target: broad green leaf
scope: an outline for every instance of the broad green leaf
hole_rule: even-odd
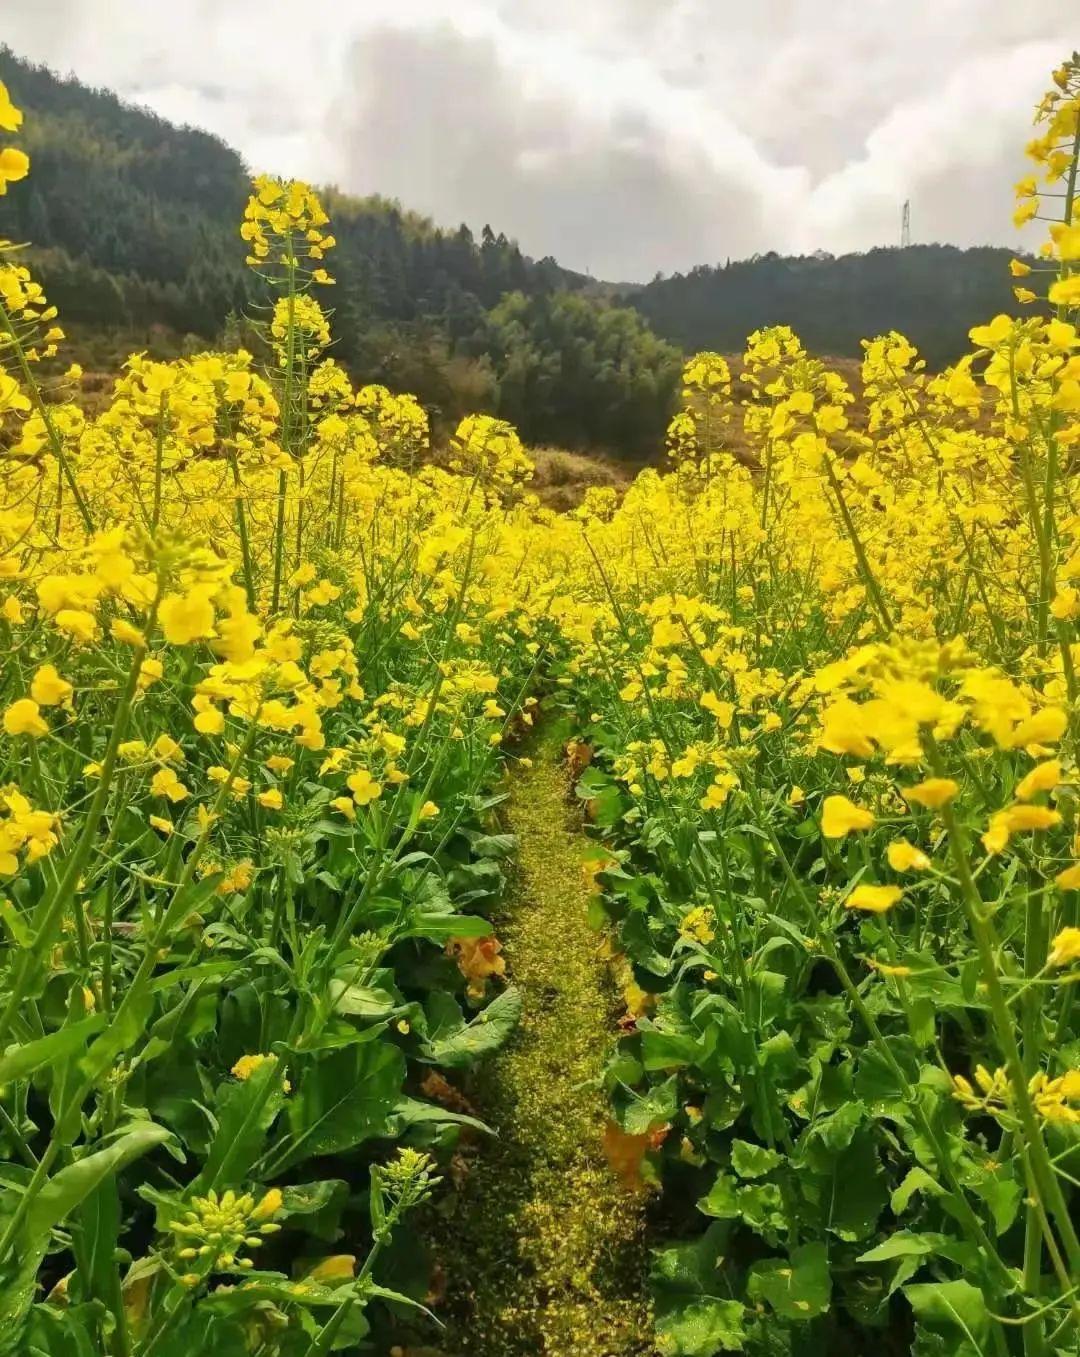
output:
[[[823,1313],[829,1308],[831,1287],[826,1246],[818,1241],[798,1247],[791,1252],[790,1261],[775,1259],[756,1263],[751,1269],[747,1284],[747,1292],[751,1299],[765,1300],[779,1315],[789,1319],[809,1320]]]
[[[236,1320],[214,1313],[211,1307],[204,1303],[194,1310],[181,1314],[177,1321],[166,1330],[166,1336],[154,1349],[155,1357],[199,1357],[203,1354],[215,1357],[249,1357],[250,1349],[244,1327]],[[236,1288],[242,1293],[244,1288]],[[253,1302],[247,1308],[253,1308]]]
[[[201,1171],[191,1186],[193,1193],[204,1193],[208,1190],[239,1186],[249,1176],[250,1170],[265,1148],[267,1133],[279,1113],[285,1097],[282,1066],[276,1060],[268,1060],[258,1066],[244,1081],[228,1080],[219,1089],[214,1111],[218,1124]]]
[[[66,1025],[44,1037],[19,1045],[9,1046],[0,1060],[0,1086],[25,1078],[46,1066],[64,1060],[85,1046],[88,1039],[103,1027],[107,1019],[105,1014],[96,1014],[80,1021]]]
[[[618,1119],[623,1130],[632,1135],[642,1135],[672,1120],[678,1113],[678,1077],[674,1075],[663,1083],[650,1087],[642,1096],[628,1090],[629,1097],[621,1099],[622,1106],[618,1110]]]
[[[92,1322],[95,1317],[93,1306],[81,1306],[60,1310],[53,1306],[39,1304],[32,1308],[20,1357],[100,1357],[100,1349],[83,1320]],[[7,1351],[0,1339],[0,1352]]]
[[[444,1067],[455,1068],[470,1065],[481,1057],[498,1049],[515,1029],[519,1021],[522,1007],[522,997],[519,990],[511,986],[498,995],[490,1004],[467,1024],[453,997],[440,991],[433,992],[428,1004],[429,1034],[425,1058]]]
[[[339,979],[332,979],[329,985],[330,1010],[336,1014],[373,1019],[386,1018],[393,1014],[398,1005],[394,996],[385,989],[349,984]]]
[[[509,833],[481,834],[470,836],[470,848],[473,855],[478,858],[492,858],[497,859],[510,857],[516,850],[519,843],[516,835]]]
[[[788,979],[783,973],[762,970],[749,977],[748,986],[749,993],[748,1000],[754,1023],[760,1028],[767,1029],[783,1012],[787,999]]]
[[[702,1056],[703,1048],[696,1036],[655,1030],[643,1026],[641,1049],[644,1068],[650,1071],[664,1071],[695,1064]]]
[[[658,1306],[655,1320],[658,1351],[665,1357],[713,1357],[716,1353],[742,1352],[745,1339],[744,1326],[745,1308],[741,1301],[711,1296],[688,1297],[679,1304],[673,1303],[662,1310]]]
[[[797,1162],[804,1163],[818,1172],[825,1173],[831,1172],[836,1156],[851,1143],[856,1131],[865,1118],[865,1110],[861,1102],[851,1101],[840,1106],[836,1111],[815,1120],[803,1133],[799,1140],[794,1158]]]
[[[411,1125],[461,1124],[489,1134],[494,1134],[491,1128],[482,1121],[474,1117],[451,1111],[439,1105],[405,1097],[396,1102],[387,1124],[387,1133],[396,1137],[402,1135]]]
[[[800,1069],[800,1060],[796,1046],[790,1034],[786,1031],[778,1031],[758,1046],[757,1054],[758,1062],[771,1086],[789,1087]]]
[[[888,1189],[873,1133],[865,1128],[857,1132],[850,1145],[835,1155],[830,1172],[822,1178],[820,1188],[811,1180],[804,1189],[808,1198],[818,1200],[826,1227],[842,1239],[850,1241],[866,1238],[873,1232],[877,1221],[888,1200]]]
[[[863,1100],[875,1115],[907,1117],[909,1110],[904,1101],[909,1088],[918,1083],[919,1069],[918,1051],[908,1037],[888,1037],[884,1043],[900,1071],[899,1076],[884,1053],[875,1046],[869,1046],[859,1055],[853,1088],[857,1097]]]
[[[345,1180],[332,1179],[283,1187],[283,1203],[279,1219],[297,1216],[304,1217],[299,1226],[306,1234],[332,1243],[341,1237],[340,1218],[348,1200],[349,1188]]]
[[[778,1242],[779,1233],[785,1229],[787,1222],[782,1195],[776,1183],[762,1183],[744,1186],[738,1189],[736,1196],[740,1216],[744,1222],[773,1242]]]
[[[783,1162],[783,1156],[770,1148],[754,1145],[748,1142],[736,1139],[732,1142],[731,1163],[736,1174],[743,1178],[753,1178],[763,1176]]]
[[[736,1180],[729,1174],[720,1172],[708,1194],[697,1201],[697,1209],[707,1216],[719,1219],[736,1219],[740,1213],[738,1201]]]
[[[154,1006],[154,998],[150,990],[146,989],[121,1006],[108,1027],[78,1062],[81,1073],[86,1079],[95,1079],[113,1067],[118,1057],[136,1046],[146,1035],[148,1022]]]
[[[980,1164],[965,1175],[965,1185],[987,1204],[993,1218],[995,1234],[1000,1235],[1010,1228],[1016,1220],[1023,1197],[1023,1190],[1017,1176],[1015,1166],[1006,1162],[993,1169],[989,1169]]]
[[[722,1225],[713,1225],[700,1239],[667,1247],[654,1253],[650,1270],[650,1281],[654,1299],[657,1347],[664,1357],[712,1357],[719,1352],[737,1352],[743,1350],[745,1306],[733,1297],[721,1271],[722,1259],[727,1244],[727,1228]]]
[[[941,1195],[944,1190],[930,1174],[923,1168],[916,1166],[908,1171],[903,1180],[891,1195],[890,1206],[894,1214],[899,1215],[906,1210],[912,1198],[916,1193],[923,1192],[936,1196]]]
[[[982,1291],[964,1279],[947,1282],[912,1284],[903,1289],[920,1325],[955,1345],[948,1349],[959,1357],[989,1357],[991,1320]]]
[[[940,1251],[941,1245],[946,1242],[947,1237],[938,1233],[920,1233],[903,1230],[892,1235],[881,1244],[856,1257],[856,1262],[866,1263],[887,1261],[902,1257],[915,1256],[926,1256]]]
[[[491,922],[477,915],[468,914],[423,912],[412,914],[406,928],[395,936],[404,938],[415,937],[441,942],[451,938],[479,938],[489,936],[493,930]]]
[[[118,1296],[119,1278],[115,1256],[120,1236],[121,1213],[117,1178],[113,1175],[102,1180],[79,1208],[73,1232],[74,1250],[77,1262],[76,1293],[84,1300],[98,1300],[107,1305],[113,1304]]]
[[[289,1138],[279,1146],[282,1156],[275,1155],[274,1163],[277,1171],[309,1158],[349,1149],[382,1132],[400,1094],[405,1068],[403,1052],[386,1041],[379,1041],[346,1047],[312,1063],[300,1076],[298,1089],[289,1102]]]
[[[38,1270],[50,1245],[53,1228],[61,1224],[107,1179],[115,1175],[129,1163],[170,1138],[170,1133],[164,1128],[147,1122],[117,1137],[107,1146],[65,1166],[47,1181],[32,1203],[16,1237],[12,1255],[0,1268],[0,1354],[24,1352],[21,1342],[28,1313],[36,1291]],[[15,1208],[16,1194],[8,1192],[2,1200],[0,1224],[10,1217]]]
[[[166,1128],[147,1122],[119,1136],[104,1148],[79,1159],[63,1168],[48,1180],[31,1205],[24,1228],[29,1241],[36,1241],[65,1219],[108,1176],[118,1173],[124,1166],[171,1138],[171,1134]]]

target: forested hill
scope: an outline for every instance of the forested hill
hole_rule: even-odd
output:
[[[1016,306],[1008,264],[1016,252],[994,247],[962,248],[932,243],[836,256],[821,253],[800,257],[785,257],[772,253],[718,267],[698,267],[685,274],[661,277],[624,295],[663,337],[688,349],[741,350],[747,332],[771,324],[789,324],[809,348],[817,353],[859,356],[861,339],[894,329],[905,333],[935,367],[955,360],[968,346],[967,333],[972,325]]]
[[[585,291],[586,277],[561,268],[551,259],[529,260],[515,243],[485,227],[478,241],[466,226],[450,232],[386,199],[355,199],[330,189],[324,196],[338,243],[330,266],[338,284],[321,297],[334,307],[335,356],[358,378],[417,393],[444,427],[466,410],[488,409],[517,421],[527,439],[641,455],[659,445],[677,385],[680,355],[655,337],[637,312]],[[31,175],[0,199],[0,237],[32,243],[31,261],[63,316],[82,336],[110,331],[193,347],[218,340],[227,324],[252,313],[262,286],[245,265],[239,226],[250,183],[248,168],[236,152],[208,133],[174,125],[150,112],[21,60],[0,47],[0,77],[26,115],[20,142],[31,156]]]

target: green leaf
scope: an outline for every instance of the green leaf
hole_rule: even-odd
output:
[[[734,1140],[732,1145],[731,1164],[736,1174],[743,1178],[753,1178],[763,1176],[783,1162],[783,1156],[774,1150],[762,1146],[758,1146],[742,1140]]]
[[[851,1101],[840,1106],[836,1111],[817,1119],[805,1130],[798,1143],[796,1159],[820,1172],[830,1172],[837,1154],[851,1144],[856,1131],[865,1118],[865,1109],[861,1102]]]
[[[208,1305],[204,1304],[184,1315],[167,1329],[164,1339],[155,1349],[155,1357],[194,1357],[198,1354],[211,1354],[215,1357],[248,1357],[250,1350],[244,1328],[240,1323],[212,1312]]]
[[[809,1320],[825,1312],[830,1304],[831,1286],[826,1245],[817,1241],[792,1250],[789,1261],[776,1259],[759,1262],[752,1267],[747,1284],[749,1298],[764,1300],[782,1317],[798,1320]]]
[[[146,1123],[118,1136],[107,1146],[66,1166],[47,1181],[30,1206],[15,1240],[12,1255],[0,1268],[0,1353],[24,1352],[21,1342],[25,1323],[36,1290],[38,1270],[50,1246],[52,1230],[66,1219],[107,1179],[119,1172],[124,1166],[170,1138],[170,1131],[151,1123]],[[15,1194],[9,1192],[1,1199],[0,1220],[11,1216],[15,1208]]]
[[[284,1101],[283,1071],[280,1062],[268,1060],[261,1064],[243,1081],[229,1080],[220,1086],[215,1106],[218,1125],[208,1150],[206,1160],[191,1189],[193,1193],[204,1193],[212,1187],[218,1189],[240,1185],[264,1150],[267,1134]]]
[[[20,1348],[20,1357],[99,1357],[99,1349],[93,1337],[82,1322],[83,1318],[95,1319],[94,1307],[82,1306],[62,1311],[45,1304],[34,1305],[31,1312],[24,1342],[25,1346]],[[9,1351],[0,1339],[0,1352]]]
[[[666,1071],[695,1064],[701,1059],[703,1052],[701,1042],[695,1037],[680,1033],[660,1031],[643,1026],[641,1049],[644,1068],[649,1071]]]
[[[829,1230],[842,1239],[850,1241],[866,1238],[873,1232],[880,1214],[888,1201],[888,1190],[873,1133],[864,1129],[858,1132],[848,1147],[836,1155],[831,1172],[823,1181],[820,1193],[816,1193],[816,1184],[807,1184],[806,1194],[811,1200],[817,1195]]]
[[[498,1049],[516,1028],[522,1009],[522,997],[519,990],[511,986],[498,995],[486,1008],[467,1024],[453,997],[440,991],[433,992],[428,1002],[429,1034],[424,1058],[443,1067],[455,1068],[470,1065],[481,1057]]]
[[[1000,1236],[1013,1225],[1017,1217],[1023,1196],[1023,1190],[1016,1176],[1015,1168],[1008,1164],[1000,1164],[993,1171],[980,1165],[974,1168],[965,1175],[965,1185],[975,1194],[985,1202],[993,1218],[995,1234]]]
[[[516,835],[509,833],[481,834],[470,836],[470,848],[474,857],[481,858],[507,858],[517,850],[518,842]]]
[[[329,984],[330,1011],[338,1015],[349,1015],[373,1020],[390,1016],[399,1005],[394,995],[382,988],[352,985],[340,979],[332,979]]]
[[[737,1193],[737,1202],[741,1218],[756,1231],[764,1235],[771,1242],[779,1242],[778,1232],[783,1230],[787,1223],[783,1200],[779,1186],[774,1183],[763,1183],[741,1187]]]
[[[898,1075],[884,1053],[876,1046],[867,1047],[859,1056],[854,1082],[854,1090],[857,1097],[863,1100],[875,1115],[905,1118],[909,1115],[909,1109],[904,1101],[909,1089],[918,1082],[919,1068],[918,1052],[909,1037],[887,1037],[884,1042],[903,1077]]]
[[[348,1184],[339,1178],[283,1187],[283,1200],[281,1217],[303,1216],[302,1228],[305,1234],[333,1243],[341,1237],[340,1218],[348,1200],[349,1192]]]
[[[938,1233],[921,1233],[903,1230],[892,1235],[881,1244],[859,1255],[855,1261],[861,1263],[881,1262],[909,1256],[925,1256],[938,1252],[948,1237]]]
[[[221,871],[215,871],[189,884],[177,893],[167,908],[159,924],[167,938],[172,929],[183,923],[191,914],[200,912],[206,904],[214,898],[224,875]]]
[[[6,899],[0,900],[0,920],[8,931],[12,939],[19,948],[28,949],[32,946],[33,938],[33,933],[23,916],[10,900]]]
[[[697,1209],[707,1216],[720,1219],[734,1219],[739,1217],[740,1211],[737,1195],[737,1187],[735,1179],[726,1173],[720,1172],[708,1194],[697,1201]]]
[[[73,1243],[77,1264],[76,1293],[86,1300],[98,1300],[107,1305],[113,1305],[118,1298],[119,1281],[115,1256],[119,1242],[121,1215],[117,1180],[115,1175],[104,1178],[79,1208]]]
[[[34,1200],[26,1217],[25,1230],[30,1240],[36,1241],[65,1219],[106,1177],[118,1173],[124,1166],[171,1138],[171,1134],[166,1128],[147,1122],[119,1136],[106,1147],[86,1156],[63,1168],[48,1181]]]
[[[278,1172],[305,1159],[349,1149],[383,1132],[400,1092],[406,1066],[401,1050],[384,1040],[349,1046],[317,1061],[304,1072],[289,1107],[290,1135],[284,1157],[275,1157],[275,1167]]]
[[[730,1290],[723,1282],[720,1267],[727,1237],[726,1227],[713,1225],[700,1240],[674,1245],[655,1252],[650,1270],[650,1281],[654,1299],[657,1347],[664,1357],[712,1357],[719,1352],[743,1350],[745,1308],[741,1302],[721,1293]]]
[[[87,1079],[97,1079],[102,1074],[113,1067],[118,1057],[134,1047],[145,1037],[149,1019],[154,1007],[154,996],[147,989],[136,995],[129,1003],[122,1005],[108,1027],[78,1062],[81,1073]]]
[[[106,1014],[97,1015],[66,1025],[44,1037],[19,1045],[9,1046],[0,1060],[0,1086],[25,1078],[47,1065],[52,1065],[67,1058],[86,1045],[87,1039],[102,1028],[106,1021]]]
[[[662,1083],[651,1087],[641,1096],[628,1089],[629,1097],[617,1111],[620,1127],[630,1135],[642,1135],[674,1119],[678,1111],[678,1077],[674,1075]]]
[[[913,1284],[903,1288],[920,1326],[950,1342],[949,1352],[957,1357],[989,1357],[991,1320],[982,1292],[968,1281],[957,1281]]]
[[[890,1206],[894,1214],[899,1215],[906,1210],[912,1198],[916,1193],[921,1192],[936,1196],[941,1195],[944,1190],[930,1174],[923,1168],[916,1166],[908,1171],[905,1177],[891,1195]]]
[[[398,1137],[413,1125],[436,1124],[458,1124],[468,1126],[490,1135],[494,1133],[490,1127],[477,1118],[448,1110],[439,1105],[405,1097],[396,1102],[387,1124],[387,1134]]]
[[[477,915],[450,913],[416,912],[412,914],[408,926],[395,936],[404,938],[417,937],[439,942],[452,938],[479,938],[489,936],[493,930],[491,922]]]
[[[762,970],[749,977],[748,984],[748,1002],[753,1021],[758,1028],[766,1028],[781,1015],[786,1005],[788,981],[787,976],[782,973]]]

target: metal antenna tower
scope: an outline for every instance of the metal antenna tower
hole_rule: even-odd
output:
[[[908,248],[911,244],[910,200],[905,200],[902,211],[900,246],[902,248]]]

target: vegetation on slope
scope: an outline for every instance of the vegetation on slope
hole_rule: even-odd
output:
[[[772,253],[715,267],[703,266],[662,278],[626,294],[626,300],[637,308],[659,334],[689,350],[739,350],[748,332],[782,323],[794,329],[812,352],[860,357],[862,338],[896,329],[912,340],[933,368],[957,360],[967,349],[969,328],[977,321],[1015,306],[1008,267],[1014,251],[990,246],[966,249],[944,244],[926,244],[834,256],[821,252],[809,256],[787,257]]]

